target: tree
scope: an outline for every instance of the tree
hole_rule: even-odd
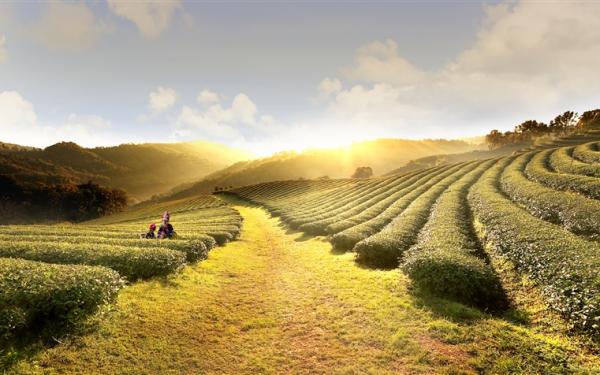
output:
[[[600,124],[600,109],[594,109],[596,110],[585,111],[580,117],[577,123],[577,128],[581,129],[584,128],[598,127]]]
[[[505,141],[503,134],[499,131],[495,129],[485,136],[485,140],[488,145],[488,148],[491,150],[495,149],[503,145]]]
[[[551,132],[556,133],[565,133],[572,129],[576,126],[577,122],[577,118],[578,114],[572,111],[567,111],[562,114],[555,117],[549,124],[549,128]]]
[[[373,175],[373,171],[371,167],[366,166],[364,167],[357,167],[355,171],[351,178],[368,178],[372,176]]]
[[[521,140],[527,140],[532,138],[532,137],[541,135],[549,131],[548,125],[542,122],[539,122],[535,120],[527,120],[519,125],[515,128],[515,132],[521,135]]]

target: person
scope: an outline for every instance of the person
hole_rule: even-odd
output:
[[[167,223],[167,228],[168,238],[175,239],[177,237],[177,233],[174,230],[173,226],[169,223],[168,225]]]
[[[172,239],[176,237],[177,235],[173,227],[170,223],[166,223],[164,221],[159,228],[157,236],[157,238],[162,239],[169,238],[167,239]]]
[[[148,232],[144,234],[140,234],[140,238],[145,239],[152,239],[156,238],[155,233],[156,228],[156,224],[152,223],[153,224],[150,224]]]

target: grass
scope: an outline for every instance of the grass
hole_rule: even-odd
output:
[[[523,293],[526,298],[504,316],[493,316],[455,302],[420,294],[410,288],[410,281],[399,270],[385,271],[360,268],[353,260],[353,254],[334,255],[330,245],[323,237],[310,237],[288,229],[262,209],[240,204],[238,208],[244,218],[244,230],[239,240],[213,250],[206,261],[186,268],[180,274],[130,285],[121,292],[114,312],[102,318],[99,330],[80,337],[67,338],[53,348],[45,348],[16,363],[8,372],[18,374],[194,374],[210,373],[247,374],[292,373],[387,374],[410,373],[592,373],[600,371],[600,360],[590,352],[592,344],[583,345],[577,337],[568,337],[554,323],[550,332],[545,324],[534,324],[522,317],[538,316],[540,303],[533,303],[531,294]],[[545,319],[554,322],[555,317],[546,311]],[[520,284],[515,282],[518,297]]]

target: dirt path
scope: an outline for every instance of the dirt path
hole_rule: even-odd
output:
[[[409,294],[407,281],[400,271],[378,271],[356,267],[351,254],[338,255],[331,253],[331,245],[322,238],[310,238],[288,230],[261,208],[246,206],[237,206],[245,220],[241,238],[225,247],[214,249],[207,260],[169,279],[133,284],[120,294],[117,308],[100,321],[99,329],[90,334],[63,343],[14,368],[15,373],[72,374],[254,374],[411,373],[473,372],[462,329],[457,324],[441,318]],[[449,306],[467,317],[476,313],[464,307]]]

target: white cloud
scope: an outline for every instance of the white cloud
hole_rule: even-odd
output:
[[[6,49],[6,40],[5,36],[0,34],[0,63],[4,62],[7,60],[8,56]]]
[[[232,115],[233,121],[238,122],[245,124],[254,124],[257,111],[257,107],[247,95],[240,93],[234,97],[230,111]]]
[[[174,89],[160,86],[153,91],[149,93],[149,101],[148,105],[152,112],[156,114],[166,111],[174,105],[177,99],[177,95]]]
[[[205,89],[201,91],[197,97],[197,100],[200,104],[207,105],[218,103],[220,102],[220,95],[208,89]]]
[[[259,116],[256,104],[245,93],[240,93],[235,96],[229,106],[224,106],[220,103],[209,105],[207,104],[222,95],[207,91],[200,102],[206,105],[201,109],[184,106],[177,117],[173,122],[173,129],[175,138],[200,138],[237,145],[245,144],[249,138],[257,138],[273,131],[278,125],[271,115],[264,114]]]
[[[0,129],[4,139],[8,139],[8,141],[12,141],[22,133],[22,130],[28,130],[36,126],[37,118],[32,103],[24,99],[18,92],[12,91],[0,92]]]
[[[214,140],[223,141],[225,140],[230,141],[239,139],[242,135],[234,126],[227,122],[222,122],[220,118],[211,112],[203,112],[184,105],[176,121],[174,131],[176,137],[197,137]]]
[[[351,80],[371,82],[385,82],[397,84],[408,84],[420,81],[424,77],[425,73],[421,71],[405,59],[399,55],[397,43],[390,39],[383,41],[375,41],[358,49],[353,66],[349,68],[343,69],[344,75]]]
[[[340,80],[336,78],[333,79],[329,78],[324,78],[319,84],[317,88],[317,100],[321,101],[329,99],[333,95],[339,93],[342,89],[342,84]]]
[[[92,146],[113,144],[117,141],[111,131],[111,123],[98,116],[70,114],[64,122],[55,125],[45,124],[40,122],[32,104],[15,91],[0,92],[0,127],[1,141],[5,142],[38,147],[45,147],[51,144],[62,141],[72,141],[84,146]]]
[[[50,1],[47,5],[40,19],[36,24],[32,26],[32,33],[38,40],[50,48],[78,50],[88,48],[94,45],[100,34],[109,31],[109,28],[104,24],[98,21],[84,2],[79,3],[56,1]]]
[[[600,2],[560,3],[518,2],[487,7],[485,21],[473,44],[440,70],[429,72],[418,69],[400,55],[396,43],[390,40],[370,43],[358,50],[353,65],[341,71],[349,81],[359,80],[363,83],[338,92],[330,98],[324,118],[333,124],[344,123],[348,127],[376,136],[446,137],[467,135],[484,132],[492,128],[508,129],[529,117],[547,121],[553,116],[567,109],[581,110],[595,108],[600,100],[600,75],[596,74],[600,59]]]
[[[181,5],[179,1],[153,1],[149,2],[135,1],[108,0],[109,9],[116,15],[123,17],[134,23],[142,34],[150,38],[156,38],[168,28],[175,11]]]

